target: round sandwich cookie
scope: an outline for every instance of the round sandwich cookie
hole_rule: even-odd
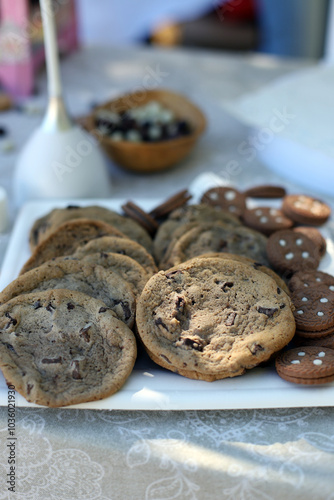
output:
[[[247,227],[239,226],[233,228],[232,227],[218,223],[208,223],[199,225],[188,231],[177,241],[172,250],[168,261],[169,267],[179,264],[199,255],[209,252],[226,252],[239,255],[243,255],[251,258],[266,265],[267,263],[266,249],[267,239],[264,235]]]
[[[268,236],[273,233],[279,230],[290,229],[294,224],[292,220],[285,216],[281,210],[269,207],[259,207],[257,208],[249,209],[244,212],[242,219],[245,225],[262,233]]]
[[[129,200],[126,204],[122,205],[122,209],[125,214],[136,222],[141,226],[152,236],[155,234],[159,226],[156,220],[149,214],[143,210],[136,204],[130,201]]]
[[[93,219],[76,219],[65,222],[51,233],[36,246],[31,256],[20,271],[20,275],[34,268],[39,266],[45,262],[54,258],[73,254],[79,246],[85,245],[91,240],[105,236],[113,236],[121,238],[125,238],[125,235],[107,223]]]
[[[322,258],[325,255],[326,251],[327,244],[325,239],[317,228],[313,227],[301,226],[297,226],[297,227],[293,229],[293,231],[306,235],[315,245],[318,248],[320,257]]]
[[[224,210],[217,209],[211,206],[203,204],[197,205],[185,205],[171,212],[167,220],[160,225],[153,242],[153,254],[157,262],[160,263],[163,259],[173,237],[173,233],[183,224],[191,223],[198,224],[218,221],[224,224],[235,227],[241,225],[239,218],[232,214]]]
[[[278,375],[282,378],[290,382],[308,385],[317,385],[332,382],[334,379],[334,350],[325,347],[309,346],[300,346],[300,347],[281,352],[276,359],[275,364]]]
[[[331,334],[317,338],[306,338],[302,336],[300,336],[296,333],[293,340],[293,345],[296,346],[307,346],[326,347],[332,349],[334,349],[334,330]]]
[[[294,273],[301,270],[306,271],[314,270],[318,267],[320,260],[319,252],[317,248],[315,248],[313,242],[307,237],[290,230],[284,230],[273,233],[269,238],[267,244],[267,255],[270,263],[274,269],[281,273],[293,274]]]
[[[203,203],[226,210],[231,213],[239,217],[241,217],[246,209],[246,196],[234,188],[230,187],[216,187],[210,189],[204,193],[201,199],[201,203]]]
[[[71,220],[86,219],[97,220],[103,222],[112,226],[124,235],[136,241],[141,244],[150,252],[152,249],[152,240],[147,231],[136,222],[115,212],[104,207],[96,206],[90,206],[82,207],[74,205],[70,205],[65,208],[58,208],[53,210],[36,221],[31,229],[29,242],[32,251],[41,242],[45,239],[60,226],[64,223]]]
[[[319,226],[325,223],[329,218],[331,211],[330,207],[327,204],[320,200],[306,195],[300,195],[296,194],[294,195],[286,195],[283,200],[282,209],[286,216],[293,220],[295,222],[304,225]]]
[[[61,288],[68,289],[81,292],[98,299],[104,302],[106,306],[114,311],[118,318],[128,325],[131,328],[134,322],[135,308],[135,297],[129,284],[117,273],[106,269],[100,266],[82,262],[79,260],[74,260],[70,257],[63,257],[48,262],[20,276],[9,284],[0,294],[0,304],[4,304],[16,296],[28,293]]]
[[[246,264],[226,259],[199,258],[165,271],[160,271],[148,281],[138,302],[136,319],[138,333],[149,355],[157,364],[189,378],[210,381],[243,374],[246,370],[254,367],[288,344],[295,332],[295,323],[290,299],[281,289],[279,294],[277,284],[271,277],[257,271]]]
[[[318,285],[325,285],[329,291],[334,292],[334,276],[327,273],[321,271],[315,270],[307,272],[303,271],[294,273],[288,284],[290,290],[293,291],[304,289],[310,287],[314,287]]]
[[[243,194],[247,197],[258,198],[263,198],[272,199],[283,198],[286,194],[286,189],[280,186],[270,185],[259,185],[261,186],[256,186],[246,189]]]
[[[331,292],[325,285],[317,285],[319,286],[302,288],[295,290],[291,295],[291,299],[295,307],[294,315],[296,323],[296,327],[298,331],[308,332],[313,333],[318,331],[320,336],[322,331],[327,331],[330,329],[334,328],[334,316],[333,312],[334,308],[334,292]]]
[[[172,211],[183,206],[187,204],[187,202],[193,197],[186,188],[167,199],[166,201],[152,209],[149,213],[154,219],[158,220],[169,215]]]
[[[150,276],[156,272],[157,272],[157,268],[153,258],[143,246],[133,240],[126,238],[122,238],[110,236],[103,236],[105,237],[95,238],[82,246],[78,247],[74,254],[75,257],[81,258],[89,254],[102,252],[107,253],[111,252],[130,257],[135,260],[145,269],[146,273]]]
[[[136,340],[131,330],[108,309],[103,302],[79,292],[62,289],[31,293],[16,297],[0,307],[0,367],[8,384],[14,385],[16,390],[29,402],[52,407],[57,407],[97,400],[110,396],[120,389],[132,371],[136,357]]]

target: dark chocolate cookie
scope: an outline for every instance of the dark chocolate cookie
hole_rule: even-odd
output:
[[[150,211],[150,214],[153,218],[158,220],[170,214],[174,210],[181,207],[187,203],[192,197],[186,188],[185,190],[179,192],[167,199],[167,200]]]
[[[314,270],[318,267],[320,259],[318,248],[315,248],[313,242],[308,238],[291,230],[282,230],[274,233],[269,237],[267,245],[267,254],[269,261],[275,270],[281,273],[291,274],[298,271],[307,271]]]
[[[334,276],[328,274],[321,271],[313,270],[315,271],[305,272],[301,271],[294,274],[289,282],[289,290],[293,291],[309,287],[313,287],[319,285],[326,285],[328,289],[332,292],[334,292]]]
[[[321,384],[330,382],[334,380],[334,350],[326,348],[321,348],[313,346],[302,346],[281,353],[276,359],[275,366],[280,377],[290,382],[309,385]]]
[[[327,204],[320,200],[306,195],[288,195],[283,198],[282,210],[286,215],[294,221],[300,224],[305,225],[318,226],[324,224],[329,218],[331,211],[330,207]]]
[[[281,187],[282,186],[266,185],[261,185],[259,186],[251,187],[244,191],[244,195],[247,197],[260,198],[265,198],[269,199],[282,198],[285,196],[286,192],[285,188]]]
[[[281,210],[269,207],[256,207],[258,208],[249,209],[244,212],[242,219],[245,225],[262,233],[268,236],[273,233],[279,230],[290,229],[294,224],[292,220],[285,216]]]
[[[146,212],[133,202],[129,201],[126,204],[122,205],[122,209],[125,215],[126,215],[132,219],[145,229],[153,237],[159,226],[157,222],[151,215]]]
[[[295,308],[294,314],[296,323],[296,327],[298,331],[313,332],[319,332],[323,330],[327,330],[334,327],[334,316],[333,312],[334,306],[334,292],[332,292],[324,285],[317,285],[319,286],[302,288],[293,292],[291,298]]]
[[[210,189],[204,193],[201,199],[201,203],[203,203],[226,210],[236,216],[241,217],[246,209],[246,197],[240,192],[234,188],[230,187],[216,187]]]
[[[326,251],[327,244],[325,239],[317,228],[313,227],[301,226],[299,226],[293,229],[295,232],[303,234],[307,236],[316,246],[318,248],[320,257],[322,257],[325,255]]]

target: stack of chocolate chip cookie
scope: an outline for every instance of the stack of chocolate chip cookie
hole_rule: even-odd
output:
[[[30,234],[31,256],[22,269],[19,277],[6,287],[0,294],[0,366],[6,379],[30,402],[51,406],[60,406],[100,399],[114,393],[123,385],[133,368],[137,353],[136,341],[133,332],[137,300],[147,282],[157,269],[151,253],[152,239],[139,224],[108,209],[96,206],[84,207],[70,206],[64,209],[56,209],[35,222]]]

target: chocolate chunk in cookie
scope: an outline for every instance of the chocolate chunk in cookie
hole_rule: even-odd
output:
[[[313,197],[304,195],[288,195],[283,199],[282,210],[286,216],[290,218],[295,222],[304,225],[318,226],[324,224],[329,218],[331,211],[330,207],[322,201]]]
[[[127,326],[115,317],[109,309],[105,308],[102,302],[79,292],[64,289],[30,293],[14,298],[0,308],[0,367],[8,383],[14,385],[16,390],[29,402],[52,407],[57,407],[102,399],[118,391],[131,373],[136,357],[136,342],[133,334]],[[8,317],[13,319],[9,325]]]
[[[326,348],[321,348],[314,346],[302,346],[281,353],[276,359],[275,365],[278,375],[282,378],[288,381],[300,384],[313,385],[327,383],[334,380],[334,350]]]
[[[290,229],[294,224],[292,220],[285,216],[281,210],[269,207],[259,207],[257,208],[249,209],[244,212],[242,219],[245,225],[262,233],[268,236],[273,233],[279,230]]]
[[[318,248],[315,248],[313,242],[308,238],[291,230],[282,230],[274,233],[269,237],[267,245],[267,255],[270,263],[278,272],[290,275],[297,271],[306,270],[304,271],[314,270],[318,267],[320,259]]]
[[[204,203],[227,211],[239,217],[243,215],[243,214],[246,209],[246,199],[244,195],[234,188],[230,187],[216,187],[210,189],[204,193],[201,199],[201,203]]]

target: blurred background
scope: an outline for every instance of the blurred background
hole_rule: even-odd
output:
[[[159,2],[151,0],[53,0],[53,10],[56,18],[60,51],[64,54],[83,46],[102,45],[107,46],[128,45],[157,46],[175,49],[182,47],[239,53],[251,52],[266,53],[284,57],[334,61],[334,0],[166,0]],[[38,0],[0,0],[0,86],[14,95],[29,95],[33,88],[34,75],[44,60],[43,34]]]
[[[128,0],[77,0],[79,28],[79,38],[83,44],[110,43],[144,43],[176,47],[180,46],[209,48],[218,50],[239,51],[258,51],[290,57],[322,58],[328,49],[330,20],[333,16],[331,0],[232,0],[228,1],[212,0],[166,0],[162,3],[151,0],[143,0],[139,2]]]

